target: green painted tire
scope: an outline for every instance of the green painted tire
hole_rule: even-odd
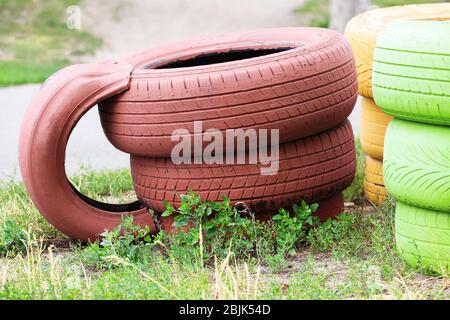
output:
[[[450,213],[450,127],[425,124],[395,119],[390,122],[387,130],[385,140],[383,166],[384,180],[388,193],[398,200],[417,207]]]
[[[374,55],[373,74],[373,93],[375,102],[385,112],[396,117],[413,121],[444,125],[450,125],[450,21],[400,21],[392,24],[382,32],[378,39]]]
[[[395,215],[396,237],[396,241],[400,256],[410,265],[414,267],[420,267],[442,273],[447,273],[450,269],[450,213],[435,211],[414,207],[398,201]]]

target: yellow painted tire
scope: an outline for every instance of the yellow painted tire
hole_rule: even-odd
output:
[[[359,15],[350,20],[346,26],[345,35],[353,50],[357,66],[359,90],[360,95],[372,98],[372,68],[374,49],[379,33],[385,29],[391,22],[403,20],[450,20],[450,3],[438,3],[436,4],[428,4],[401,6],[378,9],[369,11]]]
[[[384,138],[388,123],[392,120],[392,116],[385,113],[376,105],[372,99],[363,97],[361,107],[361,122],[360,135],[362,148],[365,153],[375,159],[379,160],[383,160],[383,154]]]
[[[377,160],[367,155],[366,162],[364,184],[364,191],[367,199],[374,204],[378,205],[383,203],[386,195],[386,191],[384,186],[382,161]]]

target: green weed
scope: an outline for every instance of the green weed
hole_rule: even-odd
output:
[[[89,265],[95,265],[98,269],[107,268],[111,268],[115,266],[115,260],[110,258],[114,257],[122,259],[129,263],[135,263],[144,255],[151,254],[150,241],[150,230],[148,226],[144,227],[133,225],[133,216],[124,216],[122,219],[122,223],[111,231],[106,231],[100,235],[102,236],[101,241],[97,241],[91,244],[81,251],[81,258]]]
[[[303,200],[300,205],[293,204],[292,213],[282,208],[279,213],[273,216],[271,221],[260,221],[250,212],[244,215],[231,205],[229,198],[224,197],[222,202],[204,202],[194,191],[181,196],[181,205],[176,211],[170,204],[166,203],[166,209],[162,216],[167,217],[175,214],[173,226],[178,228],[179,232],[162,236],[160,240],[164,239],[178,258],[180,253],[185,257],[188,251],[179,248],[193,248],[192,257],[199,257],[206,263],[210,262],[215,256],[221,259],[225,258],[230,251],[239,259],[246,259],[255,258],[259,262],[265,262],[274,266],[282,264],[286,255],[294,255],[307,240],[306,236],[314,226],[319,225],[319,218],[313,215],[318,208],[317,204],[308,205]]]
[[[27,233],[23,228],[19,227],[15,220],[9,220],[4,221],[2,227],[0,231],[0,255],[14,255],[25,251],[25,242],[27,238]]]

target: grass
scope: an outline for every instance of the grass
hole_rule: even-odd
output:
[[[131,178],[131,174],[129,169],[111,170],[103,170],[99,176],[99,174],[84,167],[82,167],[79,174],[70,178],[71,183],[82,193],[95,200],[113,203],[125,203],[136,200],[136,198],[133,192],[133,186]]]
[[[81,0],[41,0],[37,1],[29,0],[0,0],[0,86],[13,85],[25,83],[38,83],[43,81],[50,75],[64,66],[74,62],[84,55],[92,54],[96,48],[101,45],[101,40],[83,31],[69,30],[66,25],[67,7],[71,5],[78,5]]]
[[[303,5],[295,9],[295,13],[306,14],[311,15],[311,19],[309,24],[311,27],[315,27],[328,28],[329,22],[330,20],[328,8],[328,0],[307,0]]]
[[[155,238],[147,237],[147,231],[133,226],[132,221],[124,220],[120,230],[106,232],[101,243],[82,245],[67,239],[44,220],[34,208],[21,183],[3,182],[0,189],[0,299],[350,299],[448,299],[450,292],[448,276],[428,276],[411,269],[398,258],[394,237],[394,204],[390,199],[379,209],[357,201],[335,220],[309,228],[297,227],[308,222],[309,207],[299,207],[296,221],[280,212],[279,217],[268,226],[232,216],[233,210],[225,204],[221,213],[212,224],[226,226],[200,238],[201,230],[208,230],[208,220],[204,220],[208,207],[216,204],[199,205],[196,198],[186,198],[185,213],[192,221],[201,221],[187,233],[171,234],[160,233]],[[101,200],[128,201],[132,187],[129,170],[94,172],[85,170],[79,175],[70,179],[84,193]],[[349,201],[361,198],[362,184],[356,181],[346,196]],[[231,235],[229,230],[247,228],[248,236],[242,236],[242,231]],[[192,203],[202,210],[191,211]],[[364,166],[359,165],[359,175]]]
[[[295,9],[296,13],[306,14],[310,16],[310,21],[309,25],[312,27],[317,27],[328,28],[330,21],[329,12],[328,8],[329,0],[307,0],[303,5]],[[445,0],[372,0],[372,5],[380,7],[384,7],[405,5],[414,4],[428,3],[432,3],[449,2]]]

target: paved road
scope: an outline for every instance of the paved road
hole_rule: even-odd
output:
[[[138,0],[90,0],[84,1],[81,8],[82,28],[98,36],[104,40],[104,47],[97,51],[95,59],[115,58],[144,50],[150,47],[196,37],[213,35],[227,32],[260,28],[302,26],[307,26],[311,18],[308,14],[300,14],[293,12],[306,0],[171,0],[150,0],[146,1]]]

